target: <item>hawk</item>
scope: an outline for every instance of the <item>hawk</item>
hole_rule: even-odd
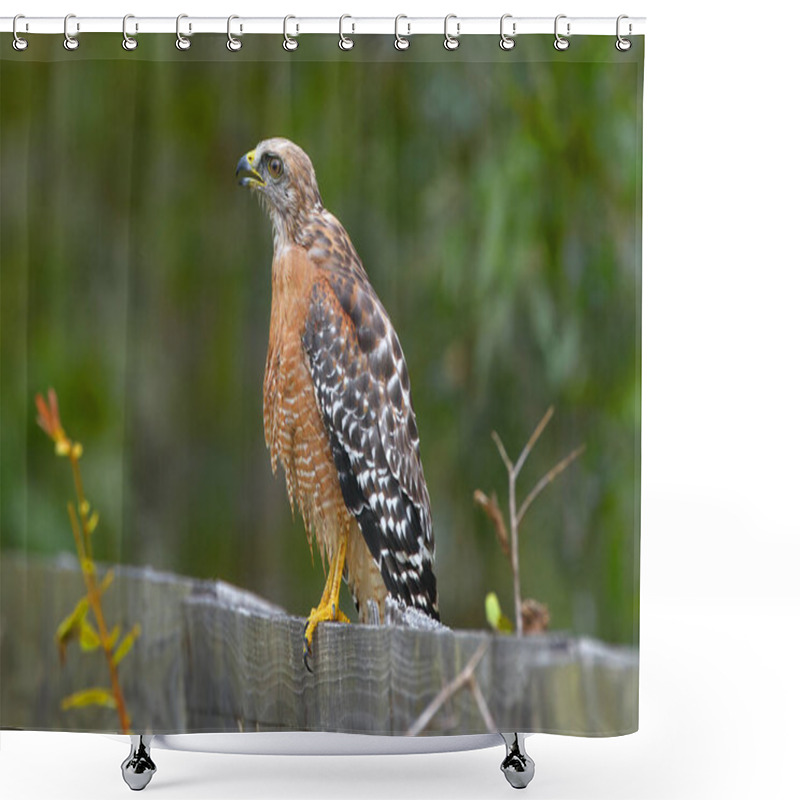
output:
[[[272,293],[268,349],[263,390],[263,424],[273,472],[282,464],[290,504],[300,508],[310,548],[314,538],[328,573],[321,600],[310,612],[304,634],[304,655],[307,667],[314,630],[321,621],[349,621],[339,608],[340,585],[344,575],[362,622],[383,620],[386,596],[439,620],[437,589],[433,568],[434,546],[429,497],[421,463],[417,425],[411,399],[409,376],[400,342],[343,225],[323,206],[311,160],[301,148],[285,138],[265,139],[239,160],[236,171],[240,184],[252,190],[270,216],[273,234]]]

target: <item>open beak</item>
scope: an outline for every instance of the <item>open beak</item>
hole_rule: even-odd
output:
[[[261,187],[265,186],[265,182],[255,168],[255,151],[251,151],[240,158],[236,168],[236,176],[239,177],[239,185],[244,186],[249,186],[253,188]]]

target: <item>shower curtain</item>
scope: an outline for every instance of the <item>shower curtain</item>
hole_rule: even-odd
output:
[[[23,53],[0,41],[0,256],[2,260],[2,480],[0,484],[0,727],[29,729],[169,733],[302,730],[395,735],[474,734],[505,730],[603,736],[631,733],[638,725],[638,609],[641,274],[641,175],[643,40],[621,53],[611,37],[576,37],[560,52],[548,36],[522,37],[506,52],[493,37],[471,36],[449,52],[438,37],[420,36],[403,52],[387,37],[363,36],[346,52],[329,36],[305,36],[291,53],[274,36],[248,36],[239,52],[226,50],[224,35],[195,36],[188,51],[175,49],[175,36],[149,35],[132,52],[121,49],[119,34],[86,34],[71,53],[57,37],[35,37]]]

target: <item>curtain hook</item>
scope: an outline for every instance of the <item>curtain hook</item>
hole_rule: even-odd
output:
[[[68,27],[69,20],[76,18],[76,14],[67,14],[64,19],[64,40],[63,44],[64,48],[70,51],[74,51],[79,45],[78,39],[69,34]],[[76,23],[76,33],[80,31],[79,23]]]
[[[402,14],[395,17],[395,40],[394,45],[397,50],[402,51],[407,50],[410,45],[410,39],[400,36],[399,31],[399,21],[402,19],[409,19],[406,15]],[[408,30],[406,35],[411,36],[410,23],[407,23]]]
[[[284,39],[283,48],[288,51],[293,51],[297,49],[299,43],[298,43],[297,39],[289,35],[288,30],[288,24],[289,20],[294,20],[297,18],[291,15],[287,15],[284,19],[283,30]],[[299,33],[299,24],[296,27],[296,32]]]
[[[138,42],[135,38],[128,35],[127,30],[127,20],[136,18],[131,14],[127,14],[123,17],[122,26],[122,36],[123,34],[122,47],[127,51],[132,51],[138,46]],[[138,22],[135,25],[135,29],[138,33]]]
[[[339,45],[340,49],[347,51],[353,48],[354,44],[353,39],[345,36],[343,32],[343,24],[345,19],[353,19],[349,14],[345,14],[340,17],[339,24]],[[351,33],[354,33],[356,24],[352,23],[352,28]]]
[[[182,34],[180,28],[181,20],[188,18],[188,14],[179,14],[176,19],[176,48],[182,51],[188,50],[191,45],[191,40]],[[189,31],[191,34],[191,23],[189,23]]]
[[[516,23],[512,21],[512,32],[510,36],[504,32],[504,24],[506,19],[512,18],[512,14],[504,14],[500,20],[500,40],[499,44],[500,48],[506,51],[513,49],[515,45],[515,41],[513,37],[516,35]]]
[[[556,50],[563,51],[569,47],[569,40],[561,36],[558,31],[558,26],[559,20],[568,18],[565,14],[560,14],[555,17],[554,30],[555,37],[554,46]],[[567,36],[571,36],[570,26],[570,22],[567,22]]]
[[[632,45],[631,39],[621,37],[620,28],[620,24],[623,19],[629,19],[628,15],[621,15],[617,18],[616,31],[617,40],[615,46],[618,51],[624,52],[630,49]],[[632,26],[630,22],[628,24],[628,35],[630,36],[632,32]]]
[[[232,33],[231,24],[233,20],[241,19],[236,15],[232,15],[228,17],[227,26],[227,34],[228,40],[226,44],[227,49],[232,52],[238,52],[242,47],[242,41]],[[240,23],[240,35],[242,32],[242,26]]]
[[[459,22],[456,14],[449,14],[445,17],[444,24],[444,40],[443,44],[445,48],[450,51],[454,51],[458,48],[460,43],[458,37],[460,34],[460,22]],[[456,35],[452,36],[448,31],[448,24],[450,19],[456,19]]]
[[[12,27],[13,37],[13,45],[14,49],[21,52],[25,50],[28,46],[28,41],[17,34],[17,22],[21,19],[25,19],[25,15],[18,14],[13,19]],[[26,24],[26,32],[27,30],[27,22]]]

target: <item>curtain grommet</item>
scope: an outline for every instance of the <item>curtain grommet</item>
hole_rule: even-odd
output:
[[[558,30],[559,20],[568,18],[565,14],[560,14],[555,17],[554,28],[554,37],[555,35],[554,46],[557,51],[565,51],[570,45],[569,39],[560,35]],[[569,20],[567,23],[567,38],[571,35]]]
[[[63,45],[66,50],[73,51],[77,49],[79,45],[79,42],[77,36],[72,36],[69,32],[68,27],[70,19],[76,19],[76,14],[67,14],[64,19],[64,40]],[[76,23],[76,33],[80,31],[79,23]]]
[[[189,18],[187,14],[179,14],[176,19],[176,40],[175,45],[178,50],[183,51],[188,50],[191,45],[191,41],[188,37],[183,35],[180,28],[181,20]],[[189,23],[189,31],[191,34],[191,23]]]
[[[505,19],[513,19],[513,15],[509,14],[503,14],[500,20],[500,38],[499,45],[502,50],[507,51],[512,50],[515,46],[515,39],[513,38],[516,34],[516,23],[512,21],[512,30],[511,35],[506,34],[504,29]]]
[[[295,37],[289,35],[288,30],[288,24],[289,20],[296,20],[296,17],[292,15],[288,15],[284,18],[283,29],[283,34],[284,38],[283,45],[284,50],[291,52],[295,51],[298,47],[299,43]],[[299,25],[296,25],[296,30],[299,34]]]
[[[344,21],[347,19],[352,19],[351,15],[345,14],[340,17],[339,24],[339,40],[338,45],[341,50],[348,51],[354,47],[354,40],[344,35],[343,28]],[[351,25],[352,28],[351,33],[355,33],[355,26],[353,22]]]
[[[227,23],[227,38],[226,47],[231,52],[237,52],[242,49],[243,44],[240,38],[239,38],[232,33],[231,26],[233,20],[239,19],[238,15],[229,15]],[[240,35],[242,32],[242,27],[240,24]]]
[[[629,19],[628,15],[621,15],[617,18],[616,27],[616,39],[615,46],[618,51],[622,52],[626,52],[631,49],[632,45],[631,40],[622,36],[620,30],[620,24],[623,19]],[[630,22],[628,24],[628,36],[630,36],[632,31],[632,26]]]
[[[406,15],[402,14],[395,17],[395,36],[394,47],[399,51],[406,51],[410,46],[410,38],[406,38],[411,36],[410,23],[407,23],[407,29],[406,37],[401,36],[399,32],[399,21],[402,19],[409,19]]]
[[[16,51],[21,52],[27,49],[29,43],[26,39],[19,36],[17,29],[18,20],[25,19],[25,15],[19,14],[14,16],[12,26],[13,39],[12,46]],[[27,28],[27,22],[26,24],[26,30]]]
[[[460,31],[460,22],[459,22],[456,14],[449,14],[445,17],[444,24],[444,39],[443,44],[444,48],[451,52],[459,48],[460,43],[459,39]],[[451,19],[456,19],[456,32],[455,36],[449,34],[448,25]]]
[[[127,21],[130,19],[135,19],[134,15],[130,14],[126,14],[123,18],[122,25],[122,35],[123,37],[121,45],[126,51],[132,51],[136,49],[138,45],[138,41],[134,36],[130,36],[127,32]],[[138,24],[135,25],[135,30],[138,30]]]

